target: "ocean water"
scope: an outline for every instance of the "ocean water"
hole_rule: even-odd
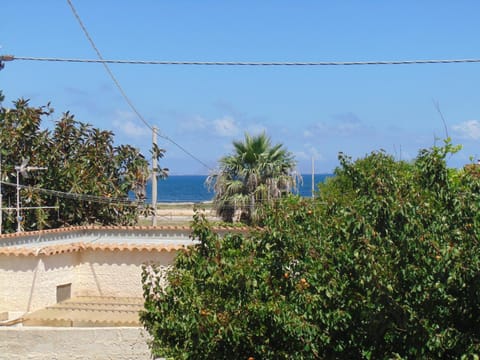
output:
[[[191,202],[195,203],[208,201],[212,200],[214,193],[209,191],[205,185],[206,176],[198,175],[173,175],[164,180],[159,180],[157,186],[157,202]],[[298,192],[301,196],[308,197],[312,197],[312,178],[311,174],[302,174],[303,182],[299,187]],[[333,176],[330,174],[314,174],[314,185],[322,182],[328,177]],[[147,197],[149,203],[151,200],[151,181],[147,185]],[[314,190],[317,190],[316,185]]]

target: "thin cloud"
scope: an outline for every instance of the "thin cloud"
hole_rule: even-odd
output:
[[[228,137],[237,135],[239,133],[239,129],[233,117],[228,116],[224,116],[224,117],[214,120],[212,125],[215,133],[216,134],[220,136],[226,136]]]
[[[342,135],[348,136],[357,132],[358,130],[363,128],[362,122],[356,114],[350,113],[343,114],[339,114],[332,116],[333,120],[335,121],[334,128]]]
[[[221,113],[223,113],[228,114],[237,119],[241,118],[245,118],[248,117],[247,114],[241,111],[234,106],[234,105],[227,101],[221,100],[214,102],[213,104],[214,108],[215,108]]]
[[[298,161],[305,160],[312,160],[312,158],[315,160],[320,160],[320,161],[324,159],[324,157],[319,151],[316,147],[311,144],[304,144],[303,149],[303,150],[293,152],[295,157]]]
[[[479,140],[480,138],[480,121],[476,120],[470,120],[463,122],[456,125],[452,126],[452,128],[457,134],[460,138],[474,140]]]
[[[312,156],[314,160],[323,160],[324,158],[324,157],[317,148],[312,145],[308,144],[307,144],[304,146],[308,149],[308,153]]]
[[[202,117],[197,115],[197,116],[190,117],[182,120],[179,127],[181,131],[196,131],[206,129],[208,126],[208,121]]]
[[[331,116],[331,120],[327,121],[320,121],[310,126],[304,130],[303,134],[305,138],[310,138],[318,136],[337,136],[348,137],[365,131],[367,128],[362,121],[356,114],[350,112],[348,113],[336,114]]]
[[[309,129],[305,130],[304,129],[303,135],[305,138],[309,138],[314,137],[314,132],[311,130],[307,130]]]
[[[74,87],[67,87],[66,86],[65,91],[68,95],[76,96],[87,97],[89,94],[86,90]]]
[[[247,132],[250,134],[254,135],[258,135],[263,133],[267,133],[267,129],[264,125],[260,124],[252,124],[247,127]]]
[[[143,125],[134,120],[136,116],[130,112],[121,111],[117,111],[115,118],[112,123],[115,128],[115,130],[122,134],[127,136],[136,138],[140,138],[151,135],[151,131]]]
[[[226,115],[213,120],[209,120],[199,115],[194,116],[184,117],[179,121],[178,129],[183,133],[196,133],[194,134],[202,133],[206,135],[213,135],[223,137],[230,137],[235,136],[241,131],[238,124],[234,117]]]

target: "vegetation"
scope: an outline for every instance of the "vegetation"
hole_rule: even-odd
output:
[[[23,221],[22,227],[26,230],[31,230],[89,223],[110,224],[132,224],[136,222],[140,210],[139,206],[132,206],[128,200],[129,194],[133,194],[137,200],[142,201],[145,196],[144,188],[149,174],[147,161],[138,150],[128,145],[114,146],[114,136],[112,132],[98,129],[78,121],[69,113],[64,113],[51,130],[42,128],[42,119],[51,115],[54,110],[49,106],[31,107],[28,100],[20,99],[15,101],[12,108],[0,107],[0,133],[2,172],[2,183],[3,206],[12,208],[16,206],[16,187],[7,185],[17,183],[16,166],[20,166],[24,161],[28,161],[28,166],[48,168],[43,170],[20,173],[19,184],[28,186],[21,190],[22,207],[58,207],[54,209],[41,208],[22,211]],[[16,211],[3,211],[3,232],[10,232],[17,228]],[[156,148],[152,153],[159,158],[163,158],[164,150]],[[160,174],[164,175],[165,171],[161,169]]]
[[[298,177],[294,171],[296,164],[292,154],[286,150],[282,144],[272,145],[270,138],[263,133],[257,136],[245,135],[244,141],[233,141],[234,153],[220,159],[220,168],[207,178],[207,184],[215,193],[213,201],[217,214],[225,221],[232,222],[238,209],[240,213],[240,220],[247,223],[257,220],[257,205],[277,199],[296,188]]]
[[[221,237],[213,232],[209,223],[197,215],[193,227],[193,235],[200,243],[178,256],[173,268],[166,273],[153,266],[146,266],[143,274],[145,309],[141,316],[143,324],[153,337],[152,348],[154,354],[181,359],[228,359],[233,357],[241,359],[476,359],[480,352],[480,252],[479,243],[480,219],[480,180],[476,173],[448,169],[445,160],[456,149],[447,141],[444,146],[421,151],[413,163],[397,161],[383,152],[375,152],[355,162],[341,153],[339,167],[314,201],[291,196],[267,206],[261,229],[247,234],[231,233]]]

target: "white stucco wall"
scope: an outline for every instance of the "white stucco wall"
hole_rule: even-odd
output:
[[[31,296],[32,284],[34,284],[34,272],[40,259],[32,257],[26,257],[20,261],[17,257],[9,256],[0,256],[0,312],[17,310],[25,312],[28,308],[28,304]]]
[[[71,283],[73,288],[75,276],[75,270],[78,264],[79,258],[78,253],[64,253],[51,256],[0,256],[0,312],[7,311],[15,311],[30,312],[44,307],[56,303],[56,286]]]
[[[102,252],[90,250],[82,253],[80,264],[76,270],[76,283],[74,296],[108,296],[131,297],[142,297],[143,293],[141,279],[141,267],[143,263],[154,262],[163,265],[168,265],[172,263],[175,256],[175,252],[122,251],[116,251]]]
[[[84,252],[62,253],[48,256],[44,255],[36,256],[14,256],[0,255],[0,312],[12,311],[31,312],[56,303],[57,286],[72,283],[72,296],[107,296],[142,297],[141,270],[141,265],[146,262],[155,262],[165,266],[172,263],[176,252],[138,251],[113,251],[89,250]]]

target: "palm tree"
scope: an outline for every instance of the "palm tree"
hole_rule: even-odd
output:
[[[295,171],[296,162],[292,153],[288,152],[281,143],[272,146],[270,138],[264,133],[256,136],[251,136],[246,132],[244,141],[233,141],[234,150],[233,154],[225,156],[219,160],[219,168],[211,173],[206,180],[207,185],[215,194],[213,200],[217,214],[225,221],[232,222],[235,215],[239,212],[241,221],[248,223],[256,220],[257,214],[256,204],[260,202],[269,202],[296,189],[300,177]]]

